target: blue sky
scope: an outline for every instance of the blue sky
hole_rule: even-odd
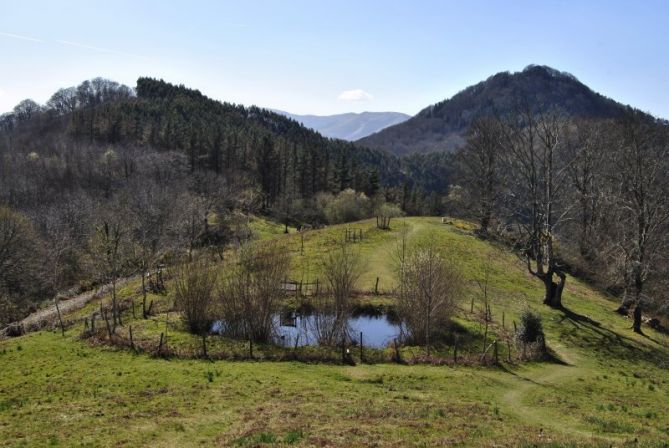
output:
[[[534,62],[570,72],[600,93],[669,119],[669,1],[411,1],[323,1],[318,0],[234,1],[60,1],[0,0],[0,112],[10,111],[19,100],[29,97],[44,103],[57,88],[75,85],[85,79],[101,76],[134,86],[137,76],[147,75],[197,88],[210,97],[248,105],[253,104],[300,113],[327,114],[361,110],[392,110],[411,114],[497,72],[519,70]]]

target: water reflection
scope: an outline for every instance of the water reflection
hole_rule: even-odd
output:
[[[347,318],[347,332],[349,336],[349,342],[359,345],[362,332],[363,343],[365,347],[380,348],[385,348],[395,339],[400,337],[400,325],[392,320],[385,314],[379,315],[358,315]],[[275,326],[277,330],[276,343],[287,347],[313,345],[318,345],[318,327],[325,320],[333,316],[318,316],[311,314],[301,314],[292,312],[278,313],[273,316]],[[225,333],[225,322],[219,321],[212,326],[212,331],[221,334]]]

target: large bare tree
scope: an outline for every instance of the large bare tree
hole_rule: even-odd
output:
[[[658,126],[639,113],[631,112],[619,121],[617,136],[618,146],[613,154],[615,169],[612,175],[616,185],[612,200],[617,212],[617,224],[613,238],[617,243],[620,253],[621,267],[624,284],[624,294],[620,311],[626,312],[633,307],[633,328],[635,332],[641,332],[642,309],[647,280],[651,274],[659,269],[659,264],[669,248],[669,141],[666,130]]]
[[[468,192],[470,203],[468,204],[479,223],[480,227],[479,233],[483,236],[487,236],[495,214],[498,208],[502,192],[501,184],[503,179],[501,162],[505,145],[503,141],[506,136],[500,120],[492,117],[485,117],[475,121],[469,129],[466,144],[458,153],[458,158],[463,169],[463,180]]]
[[[559,226],[564,223],[571,208],[570,204],[561,202],[567,185],[567,173],[571,162],[566,153],[563,138],[568,121],[558,113],[547,113],[537,114],[527,109],[507,121],[506,130],[507,136],[506,165],[509,193],[507,204],[511,216],[518,227],[522,253],[529,272],[544,283],[544,303],[555,308],[562,308],[562,294],[566,280],[566,272],[558,257],[556,249],[556,237]]]

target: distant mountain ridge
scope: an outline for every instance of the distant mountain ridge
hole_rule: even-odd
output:
[[[425,108],[415,116],[406,121],[359,140],[360,145],[376,149],[382,149],[397,155],[443,151],[452,151],[464,144],[464,136],[469,126],[477,118],[496,114],[502,116],[512,112],[518,107],[528,107],[536,111],[558,109],[571,116],[606,118],[618,117],[628,107],[593,91],[574,76],[566,72],[562,72],[546,66],[531,65],[516,73],[504,72],[498,73],[479,83],[467,88],[448,99]]]
[[[353,141],[360,139],[377,132],[390,126],[398,124],[405,121],[411,117],[409,115],[397,112],[373,112],[351,113],[338,114],[325,116],[313,115],[300,115],[278,110],[274,110],[274,112],[287,116],[302,124],[306,127],[314,130],[327,137]]]

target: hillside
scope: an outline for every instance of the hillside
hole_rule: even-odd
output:
[[[529,108],[534,111],[559,110],[570,116],[581,117],[610,118],[620,116],[626,107],[593,91],[570,74],[544,66],[531,65],[518,73],[501,72],[456,94],[451,98],[427,107],[413,117],[406,121],[359,140],[359,144],[372,148],[385,150],[397,155],[401,155],[439,151],[452,151],[464,144],[464,135],[469,126],[476,118],[494,115],[504,116],[520,108]]]
[[[127,308],[117,344],[81,338],[85,317],[108,302],[108,296],[92,300],[85,308],[66,314],[67,334],[47,330],[0,342],[0,361],[4,367],[0,382],[0,445],[40,446],[79,443],[98,445],[196,446],[201,444],[227,446],[424,446],[447,445],[484,446],[664,446],[669,440],[665,416],[669,414],[669,338],[644,326],[645,335],[632,334],[629,321],[615,313],[616,304],[605,295],[572,277],[568,278],[563,311],[540,305],[541,285],[528,274],[522,262],[506,248],[475,238],[470,223],[455,221],[444,225],[439,218],[409,218],[392,222],[393,231],[379,231],[371,220],[307,232],[303,245],[299,233],[282,234],[282,226],[259,222],[253,225],[259,238],[277,240],[291,256],[291,278],[309,280],[322,276],[317,260],[332,250],[347,227],[363,230],[365,238],[356,245],[365,260],[365,271],[358,286],[359,298],[374,306],[392,306],[394,282],[392,254],[403,224],[407,225],[410,242],[429,238],[457,264],[466,283],[454,320],[460,333],[459,357],[476,365],[449,364],[454,347],[448,343],[438,350],[447,365],[421,364],[421,347],[402,347],[402,357],[410,365],[396,365],[387,360],[360,364],[356,349],[352,350],[358,366],[262,360],[286,358],[294,349],[255,345],[253,361],[191,359],[202,342],[185,332],[181,319],[172,311],[172,292],[155,296],[158,312],[148,320],[135,319]],[[553,361],[524,361],[514,344],[509,362],[506,341],[526,305],[541,314]],[[482,315],[483,303],[477,281],[481,281],[486,264],[489,271],[491,316],[488,340],[500,339],[500,367],[478,365],[483,335]],[[183,354],[167,360],[151,357],[149,353],[134,354],[127,344],[131,325],[137,346],[153,346],[164,332],[168,346]],[[210,354],[227,353],[226,359],[242,359],[249,344],[210,335]],[[126,304],[136,297],[137,281],[119,291]],[[368,352],[381,357],[393,349]],[[379,277],[379,296],[371,294]],[[298,357],[305,354],[302,348],[294,350]]]
[[[311,197],[315,192],[350,187],[363,191],[372,171],[384,183],[395,183],[401,177],[396,160],[381,152],[353,146],[347,142],[329,139],[282,115],[263,109],[212,100],[199,91],[149,78],[139,78],[133,95],[131,89],[97,77],[76,87],[58,90],[45,107],[24,102],[17,106],[14,113],[0,116],[0,151],[46,154],[59,149],[57,142],[69,139],[69,146],[83,143],[145,148],[145,150],[176,151],[187,156],[189,171],[209,170],[219,173],[245,173],[258,182],[271,204],[278,196],[289,194]],[[270,169],[280,165],[282,170]]]
[[[314,130],[327,137],[353,141],[360,139],[393,125],[406,121],[410,116],[402,113],[394,112],[373,112],[351,113],[340,114],[324,116],[312,115],[298,115],[280,111],[276,111],[302,124],[306,127]]]

